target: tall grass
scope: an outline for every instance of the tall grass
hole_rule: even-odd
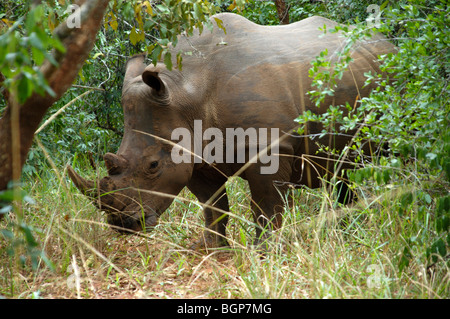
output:
[[[348,207],[335,206],[325,190],[300,189],[293,192],[286,209],[283,227],[274,232],[267,251],[263,255],[253,248],[254,225],[251,217],[248,185],[238,177],[227,183],[232,215],[227,230],[230,248],[211,251],[207,254],[200,254],[187,249],[203,231],[203,219],[200,205],[190,191],[184,190],[162,217],[159,224],[152,232],[139,235],[120,235],[106,226],[104,216],[69,182],[63,170],[54,171],[50,168],[27,182],[25,188],[34,201],[23,206],[25,222],[33,227],[39,246],[54,265],[53,271],[42,261],[34,270],[28,260],[24,264],[19,255],[26,255],[23,247],[18,246],[13,256],[7,255],[8,239],[0,236],[0,295],[13,298],[261,298],[449,298],[450,273],[445,261],[440,260],[430,267],[424,252],[415,244],[411,263],[403,271],[399,271],[398,262],[407,239],[428,229],[416,229],[413,214],[400,216],[394,206],[400,195],[386,192],[373,194],[361,188],[358,202]],[[4,220],[0,226],[6,229],[8,220]]]

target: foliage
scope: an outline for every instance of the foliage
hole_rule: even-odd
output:
[[[126,33],[129,33],[129,39],[132,45],[143,45],[150,55],[152,62],[156,65],[157,62],[162,59],[170,71],[173,67],[172,56],[168,50],[169,44],[176,47],[178,35],[185,31],[189,36],[196,27],[202,32],[205,25],[210,29],[212,25],[208,17],[215,13],[218,10],[214,3],[202,0],[167,0],[155,3],[151,3],[148,1],[135,1],[131,2],[125,1],[115,0],[112,9],[108,15],[110,19],[107,24],[115,31],[118,25],[117,20],[118,14],[130,15],[130,7],[131,5],[133,17],[128,21],[133,21],[134,25],[130,25],[131,29]],[[176,57],[176,66],[181,68],[182,52],[179,52]]]
[[[48,52],[51,47],[61,51],[65,51],[59,40],[50,36],[42,27],[45,12],[42,6],[38,6],[31,9],[29,13],[25,16],[20,17],[17,21],[13,22],[5,18],[2,21],[7,24],[12,24],[4,33],[0,35],[0,72],[5,76],[4,87],[8,89],[13,95],[17,97],[20,103],[24,102],[34,92],[42,94],[46,91],[50,94],[53,93],[40,72],[36,66],[42,64],[45,58],[55,65],[57,63]],[[4,12],[0,14],[4,16]]]
[[[274,1],[268,0],[231,1],[230,0],[222,2],[221,7],[223,11],[228,11],[240,14],[252,21],[258,24],[265,25],[276,25],[280,24],[277,14],[276,7]],[[325,8],[323,3],[312,3],[308,0],[286,0],[286,4],[289,11],[290,21],[292,23],[314,15],[319,13],[323,15]]]
[[[324,8],[323,12],[327,14],[323,15],[332,20],[340,23],[351,24],[351,25],[356,24],[363,20],[367,19],[372,14],[377,14],[373,11],[378,11],[378,9],[371,9],[373,5],[378,6],[382,11],[389,1],[390,0],[362,0],[358,1],[342,0],[336,0],[334,1],[326,1],[324,4]]]
[[[347,0],[325,1],[297,0],[286,0],[285,2],[289,12],[290,22],[292,23],[315,15],[319,15],[340,23],[353,24],[362,19],[366,19],[372,11],[368,10],[369,5],[374,4],[383,7],[387,1],[379,0],[373,0],[351,1]],[[259,24],[266,25],[277,25],[281,23],[278,18],[274,1],[270,0],[259,0],[237,1],[227,0],[221,3],[221,7],[222,11],[228,11],[240,14],[252,21]]]
[[[279,20],[277,14],[274,1],[261,1],[255,0],[257,1],[250,1],[246,3],[242,11],[242,15],[251,21],[263,25],[275,25],[279,24]],[[233,11],[238,11],[240,7],[236,7]]]
[[[350,173],[349,177],[361,199],[351,208],[329,207],[330,199],[324,190],[301,190],[296,193],[282,229],[277,234],[271,251],[263,258],[246,245],[254,239],[247,189],[239,179],[228,183],[232,216],[228,230],[232,247],[224,259],[217,251],[201,259],[183,248],[204,230],[199,205],[190,193],[184,193],[169,209],[154,232],[141,238],[121,237],[107,230],[102,217],[85,199],[78,198],[72,185],[66,184],[63,167],[68,160],[77,160],[80,167],[91,170],[85,155],[91,151],[97,160],[107,151],[116,152],[122,135],[122,112],[120,102],[124,63],[133,54],[147,50],[153,62],[160,60],[172,68],[182,66],[182,53],[174,57],[165,55],[169,43],[176,44],[176,35],[183,31],[190,32],[216,10],[237,12],[257,23],[274,25],[279,23],[273,1],[239,1],[169,0],[157,2],[114,0],[111,4],[95,46],[73,87],[50,110],[47,119],[85,92],[95,89],[68,107],[37,134],[47,153],[37,144],[31,150],[24,172],[24,192],[7,191],[0,193],[0,213],[6,214],[17,208],[19,218],[3,219],[0,239],[3,267],[11,276],[0,276],[0,294],[23,297],[26,293],[74,297],[75,293],[66,284],[69,266],[78,262],[86,280],[80,282],[84,289],[75,296],[98,297],[124,291],[131,286],[132,296],[141,288],[149,296],[194,297],[198,296],[252,298],[270,297],[357,298],[448,297],[449,285],[447,262],[450,243],[450,198],[448,194],[450,174],[449,90],[448,5],[443,1],[327,1],[287,1],[292,22],[314,15],[321,15],[339,22],[357,24],[356,29],[340,28],[348,37],[338,65],[332,65],[325,51],[313,62],[311,74],[316,85],[311,95],[319,104],[325,96],[333,94],[334,81],[345,69],[354,42],[367,36],[371,30],[363,21],[369,16],[368,5],[374,3],[383,8],[380,29],[400,48],[398,53],[382,57],[384,75],[367,74],[368,81],[379,83],[380,88],[362,101],[358,109],[333,107],[321,117],[308,113],[299,117],[299,122],[314,121],[339,124],[336,134],[361,127],[352,151],[360,151],[360,146],[366,139],[389,146],[389,153],[369,163],[360,157],[360,169]],[[23,99],[33,91],[41,92],[47,88],[34,69],[58,42],[50,36],[52,30],[68,16],[68,0],[49,0],[31,9],[26,1],[5,0],[0,5],[0,66],[9,86]],[[31,263],[35,277],[22,280],[20,271]],[[44,271],[38,266],[41,259],[53,269],[52,273]],[[10,264],[15,258],[20,270]],[[18,289],[5,289],[16,285]]]
[[[325,205],[330,199],[324,189],[296,189],[290,208],[286,211],[283,228],[274,233],[267,252],[262,256],[251,245],[255,235],[250,204],[248,183],[236,177],[227,183],[227,191],[230,195],[231,218],[227,230],[227,239],[232,247],[222,250],[214,250],[207,254],[199,254],[187,248],[201,235],[204,229],[201,206],[192,194],[185,190],[162,216],[154,231],[136,236],[120,235],[107,226],[102,215],[88,199],[76,193],[76,188],[63,178],[64,169],[59,169],[59,174],[40,176],[25,185],[27,192],[33,196],[35,203],[25,205],[24,222],[42,230],[36,234],[36,239],[55,266],[52,272],[41,266],[31,272],[29,262],[24,270],[20,264],[12,264],[5,249],[0,249],[0,295],[11,298],[170,298],[296,298],[439,298],[448,299],[450,289],[449,267],[442,263],[437,263],[430,272],[424,265],[424,257],[412,251],[414,258],[408,270],[400,273],[395,262],[403,243],[402,238],[412,223],[386,204],[363,198],[353,207],[331,209]],[[0,247],[9,242],[0,235]]]
[[[26,192],[15,187],[10,187],[12,188],[0,192],[0,214],[7,214],[12,211],[16,211],[16,218],[11,218],[7,217],[8,225],[4,229],[0,229],[0,233],[7,243],[9,244],[1,249],[6,249],[7,255],[11,258],[18,256],[18,260],[21,266],[25,266],[28,258],[29,258],[33,269],[37,269],[38,265],[42,259],[50,268],[54,267],[52,262],[47,257],[44,251],[39,247],[39,243],[35,237],[35,233],[39,231],[23,221],[23,216],[17,212],[22,209],[17,205],[28,204],[35,204],[35,202]]]
[[[448,4],[442,1],[426,2],[419,0],[389,4],[382,13],[382,23],[378,31],[393,36],[399,52],[380,57],[382,74],[366,74],[368,84],[374,80],[379,86],[369,97],[363,98],[358,108],[333,106],[323,115],[315,115],[310,112],[302,115],[296,120],[300,123],[311,121],[326,123],[326,128],[335,127],[329,123],[339,124],[336,134],[347,132],[359,127],[352,149],[362,151],[360,147],[365,140],[388,146],[390,155],[380,157],[372,163],[360,163],[364,168],[350,175],[352,181],[359,186],[367,179],[376,182],[370,188],[377,193],[390,192],[394,189],[405,189],[395,207],[400,216],[413,214],[418,216],[409,216],[417,228],[415,233],[406,238],[403,252],[398,262],[400,271],[407,266],[412,257],[412,247],[424,247],[423,253],[434,263],[439,258],[447,258],[450,245],[450,212],[448,208],[448,193],[450,170],[450,110],[449,106],[450,96],[449,84],[450,68]],[[350,61],[351,46],[356,41],[368,36],[370,29],[366,23],[359,23],[353,31],[342,25],[326,33],[340,30],[346,33],[347,41],[337,63],[330,62],[325,51],[313,62],[310,72],[316,90],[309,92],[318,105],[328,96],[333,95],[336,79],[340,77]],[[435,222],[434,230],[428,223],[431,218]]]

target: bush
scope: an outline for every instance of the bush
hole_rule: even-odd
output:
[[[443,1],[432,1],[410,0],[387,5],[382,12],[380,28],[372,30],[387,34],[398,47],[398,53],[379,57],[383,74],[366,74],[367,82],[377,82],[378,88],[369,96],[362,99],[359,108],[330,107],[329,111],[321,116],[316,116],[310,113],[304,114],[297,119],[301,123],[316,121],[339,124],[339,134],[360,127],[351,147],[360,152],[362,141],[371,141],[388,147],[390,154],[378,157],[371,163],[359,162],[364,167],[349,175],[356,188],[361,187],[376,194],[398,193],[395,204],[388,206],[410,223],[409,232],[404,234],[404,247],[398,261],[399,270],[405,269],[412,258],[413,249],[426,256],[430,265],[447,257],[450,244],[450,214],[448,195],[450,171],[450,92],[449,88],[450,62],[449,45],[450,41],[448,7]],[[327,52],[323,52],[313,63],[312,75],[316,87],[315,91],[309,92],[319,105],[325,96],[333,94],[334,79],[340,75],[350,61],[351,44],[356,40],[368,36],[369,26],[364,22],[357,24],[355,30],[349,30],[345,27],[336,28],[345,31],[349,45],[341,53],[342,59],[335,65],[331,65],[327,58]],[[344,116],[343,109],[350,111]],[[319,68],[326,69],[318,73]],[[334,72],[329,71],[334,67]]]

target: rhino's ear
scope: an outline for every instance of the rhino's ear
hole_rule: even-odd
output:
[[[125,72],[124,83],[128,83],[130,81],[134,78],[140,75],[145,70],[146,66],[144,63],[145,62],[146,54],[137,54],[130,58],[127,62],[125,68]]]
[[[159,71],[154,69],[149,69],[151,68],[147,67],[142,74],[142,78],[144,82],[145,83],[152,88],[157,95],[163,95],[166,93],[166,89],[165,85],[163,81],[159,75]]]

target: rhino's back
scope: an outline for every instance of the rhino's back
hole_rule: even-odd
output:
[[[222,13],[212,17],[214,24],[213,33],[205,29],[201,35],[197,33],[190,37],[183,37],[176,49],[185,52],[193,52],[192,56],[186,59],[187,64],[190,60],[207,59],[208,63],[225,65],[229,68],[234,65],[240,68],[252,65],[256,62],[287,63],[294,61],[309,61],[319,52],[325,48],[333,49],[337,48],[340,42],[336,36],[329,33],[325,35],[318,29],[325,25],[329,30],[338,24],[324,17],[314,16],[292,24],[279,26],[264,26],[258,25],[241,16],[228,13]],[[225,31],[217,27],[216,19],[220,19]]]
[[[322,112],[315,107],[306,94],[311,88],[311,78],[307,75],[312,61],[322,51],[327,49],[330,57],[338,57],[336,53],[342,47],[345,39],[338,33],[324,32],[320,28],[326,27],[328,31],[338,24],[323,17],[314,16],[292,24],[280,26],[261,26],[235,14],[223,13],[212,17],[214,27],[212,32],[206,29],[202,34],[196,33],[189,37],[181,37],[175,50],[192,53],[183,57],[183,78],[190,83],[188,92],[193,92],[196,98],[209,99],[204,103],[194,103],[198,114],[212,114],[213,122],[222,127],[278,127],[286,131],[295,126],[294,119],[306,109]],[[378,71],[375,61],[378,54],[382,54],[392,50],[392,46],[385,41],[373,41],[357,47],[351,56],[355,59],[351,64],[352,71],[346,73],[340,81],[332,102],[338,105],[348,102],[353,105],[358,97],[363,96],[364,72]],[[216,19],[220,19],[225,31],[217,27]],[[204,105],[199,110],[196,105]]]

